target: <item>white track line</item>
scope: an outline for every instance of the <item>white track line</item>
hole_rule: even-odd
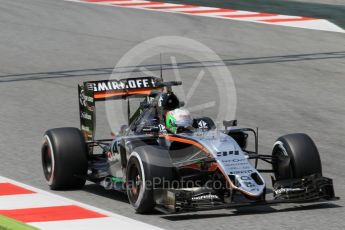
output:
[[[25,208],[48,207],[55,206],[69,205],[70,203],[66,201],[58,199],[51,199],[51,196],[46,194],[35,193],[33,194],[22,194],[18,195],[0,196],[0,210],[22,209]]]
[[[320,19],[318,20],[303,21],[289,22],[282,22],[276,23],[277,25],[294,27],[310,29],[308,28],[318,28],[318,30],[329,31],[345,33],[345,30],[341,29],[341,28],[334,24],[329,22],[328,20]]]
[[[47,222],[39,222],[31,223],[29,224],[41,229],[56,230],[87,230],[91,229],[96,230],[94,229],[107,230],[125,230],[138,229],[136,230],[146,229],[144,230],[157,229],[153,226],[149,227],[143,227],[142,224],[135,224],[131,222],[111,217],[107,217],[109,218],[104,218],[88,219],[80,221],[80,220],[55,221]]]

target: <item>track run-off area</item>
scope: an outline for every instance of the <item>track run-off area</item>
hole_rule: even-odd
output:
[[[275,13],[255,12],[231,9],[227,8],[207,7],[195,5],[170,3],[153,1],[137,0],[66,0],[68,1],[95,4],[100,4],[110,6],[124,7],[148,10],[175,13],[179,13],[199,16],[212,17],[220,19],[227,19],[236,20],[275,25],[295,27],[299,28],[312,29],[344,33],[345,30],[329,21],[324,19],[308,17],[285,15]]]

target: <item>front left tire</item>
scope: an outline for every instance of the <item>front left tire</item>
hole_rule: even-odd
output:
[[[296,179],[300,178],[314,174],[322,175],[322,170],[320,156],[317,148],[315,144],[311,138],[307,135],[302,133],[296,133],[290,134],[278,138],[273,147],[272,156],[276,158],[275,162],[273,164],[273,169],[275,176],[277,180]]]
[[[146,145],[134,148],[128,160],[126,169],[127,193],[129,201],[137,213],[144,214],[151,213],[155,207],[154,192],[155,188],[163,188],[163,187],[167,188],[172,184],[168,184],[173,180],[173,168],[168,151],[158,146],[153,146]]]

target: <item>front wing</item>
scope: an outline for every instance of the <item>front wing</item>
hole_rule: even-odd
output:
[[[250,206],[269,205],[273,205],[281,203],[318,203],[339,200],[339,198],[335,196],[334,192],[333,183],[331,179],[317,175],[313,175],[298,179],[279,181],[273,181],[273,199],[269,200],[253,201],[246,200],[244,201],[238,201],[224,202],[218,198],[215,194],[209,193],[197,194],[191,190],[177,189],[160,189],[155,191],[156,209],[157,210],[166,214],[194,211],[203,211],[221,209],[227,209]]]

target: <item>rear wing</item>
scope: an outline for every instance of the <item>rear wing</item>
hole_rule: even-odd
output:
[[[154,77],[143,77],[139,78],[132,78],[117,80],[109,80],[91,81],[85,82],[81,85],[78,85],[79,102],[80,120],[80,128],[83,134],[84,134],[85,140],[90,141],[94,139],[95,133],[95,105],[97,101],[112,100],[125,99],[130,96],[135,97],[143,97],[151,95],[152,91],[163,87],[161,83],[161,79]]]

